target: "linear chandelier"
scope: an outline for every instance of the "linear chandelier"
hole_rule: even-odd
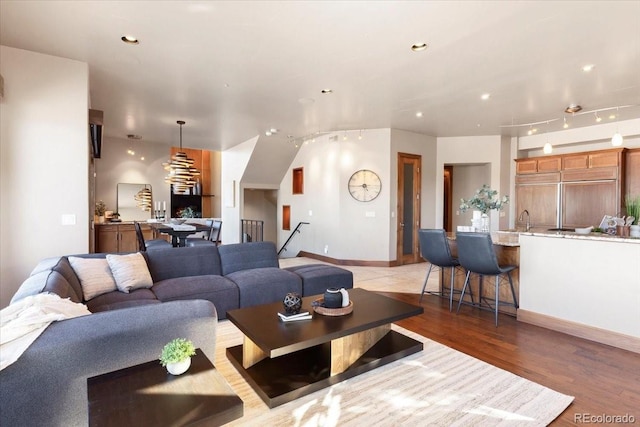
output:
[[[169,172],[165,178],[165,182],[172,185],[175,191],[182,192],[194,187],[196,184],[196,178],[200,175],[200,171],[194,167],[195,161],[188,157],[186,153],[182,151],[182,127],[186,122],[179,119],[176,123],[180,125],[180,150],[167,162],[163,163],[163,168]]]

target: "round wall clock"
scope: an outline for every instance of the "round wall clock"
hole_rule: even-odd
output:
[[[363,169],[364,170],[359,170],[354,173],[349,180],[348,185],[349,192],[354,199],[363,202],[373,201],[379,194],[381,190],[381,181],[378,175],[371,170]]]

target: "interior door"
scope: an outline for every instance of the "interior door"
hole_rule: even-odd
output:
[[[444,174],[443,205],[443,227],[446,232],[451,232],[453,228],[452,223],[452,190],[453,170],[453,166],[444,166]]]
[[[421,156],[403,153],[398,153],[398,189],[397,196],[398,200],[397,231],[397,260],[399,265],[415,263],[420,262],[418,243],[418,231],[420,227],[420,195],[421,189],[420,185],[421,181]]]

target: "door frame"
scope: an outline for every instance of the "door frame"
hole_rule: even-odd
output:
[[[398,265],[417,263],[421,261],[418,242],[418,230],[420,229],[421,215],[421,155],[397,152],[397,183],[398,181],[397,193],[396,244],[396,261]],[[414,185],[413,201],[412,206],[414,220],[412,226],[413,250],[411,254],[403,254],[403,227],[404,211],[404,179],[403,168],[405,163],[412,163],[414,167],[413,177]]]
[[[448,232],[453,232],[453,202],[452,198],[453,190],[453,165],[444,165],[444,178],[443,201],[443,228]]]

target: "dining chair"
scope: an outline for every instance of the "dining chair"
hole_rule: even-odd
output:
[[[220,245],[220,234],[221,230],[222,222],[221,220],[206,220],[206,225],[210,227],[209,233],[206,238],[187,238],[185,246],[211,245],[212,244],[218,246]]]
[[[470,274],[475,273],[479,275],[480,287],[479,303],[475,306],[482,309],[492,309],[495,313],[495,325],[498,326],[498,311],[499,305],[506,305],[518,308],[518,303],[513,284],[511,273],[517,266],[513,265],[499,265],[491,237],[490,233],[460,232],[456,234],[456,240],[460,265],[467,270],[464,284],[458,306],[457,311],[458,313],[463,302],[464,295],[469,283]],[[495,299],[482,296],[482,280],[483,276],[495,276]],[[500,302],[499,295],[499,289],[502,282],[501,277],[507,275],[513,300],[511,303],[507,302]],[[487,302],[487,307],[482,306],[482,300]],[[490,301],[495,302],[492,308]]]
[[[150,248],[171,247],[171,243],[163,239],[155,239],[145,240],[140,224],[136,221],[134,221],[134,226],[136,234],[138,245],[139,251],[143,252]]]
[[[420,229],[418,232],[421,256],[430,263],[422,289],[420,303],[425,293],[444,296],[443,290],[437,291],[425,291],[430,274],[434,267],[442,269],[449,268],[451,273],[449,295],[449,305],[450,311],[452,311],[453,297],[454,293],[462,292],[454,289],[455,272],[460,266],[458,259],[452,256],[445,230],[443,229]],[[470,293],[473,302],[473,295],[470,291]]]

